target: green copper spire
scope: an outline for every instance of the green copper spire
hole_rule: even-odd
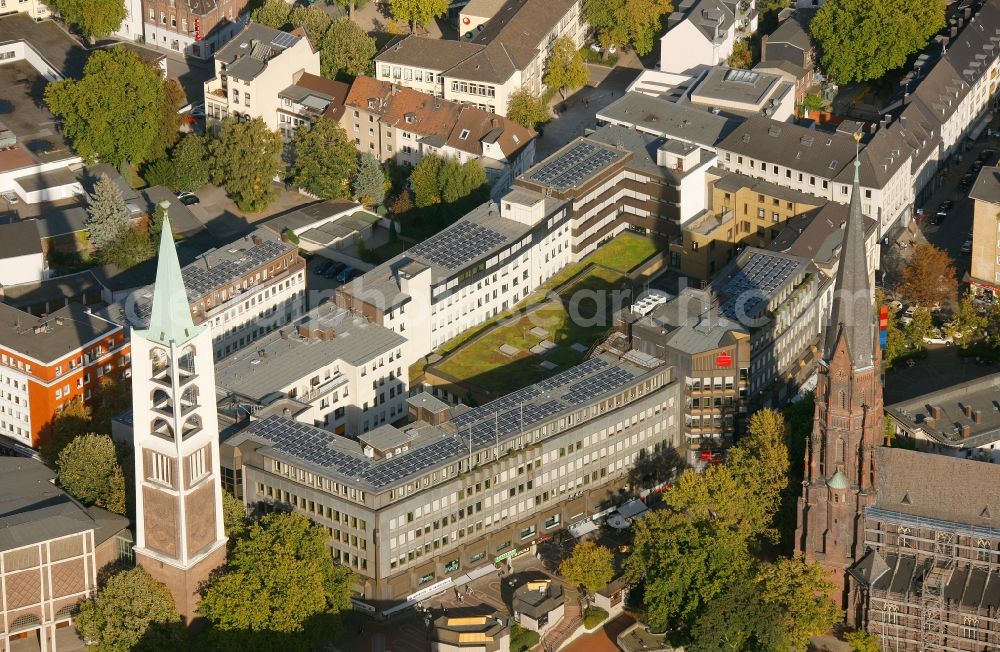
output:
[[[148,329],[139,333],[145,339],[169,346],[171,343],[178,344],[188,341],[200,332],[201,328],[195,326],[191,315],[190,308],[167,212],[164,210],[159,249],[156,279],[153,291],[153,301]]]

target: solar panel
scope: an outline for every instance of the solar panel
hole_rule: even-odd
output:
[[[460,221],[450,228],[427,240],[411,248],[408,254],[423,258],[437,265],[451,269],[458,269],[468,262],[487,253],[491,250],[505,243],[508,239],[498,232],[476,223],[468,221]]]
[[[298,42],[298,37],[292,34],[284,32],[282,32],[274,36],[271,42],[274,45],[285,49],[294,45]]]
[[[268,240],[242,251],[230,254],[227,251],[228,257],[209,267],[201,260],[188,265],[182,269],[182,274],[189,299],[193,302],[220,287],[225,286],[247,275],[254,270],[283,255],[288,247],[282,243]]]
[[[553,187],[561,189],[571,188],[576,186],[620,157],[620,153],[586,141],[578,141],[569,149],[554,159],[528,175],[528,179]]]

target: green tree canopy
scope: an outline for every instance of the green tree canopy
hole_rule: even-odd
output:
[[[172,161],[166,158],[161,158],[153,161],[144,167],[142,174],[143,178],[149,186],[163,186],[175,191],[177,190],[177,176],[175,167]]]
[[[82,602],[75,624],[81,634],[96,644],[96,649],[102,652],[129,652],[137,649],[166,652],[185,648],[185,631],[170,592],[164,585],[156,581],[140,566],[111,576],[96,598]]]
[[[654,43],[662,32],[662,17],[672,11],[672,4],[670,0],[588,0],[584,8],[587,22],[597,30],[599,43],[605,48],[614,47],[623,48],[631,44],[636,53],[642,56],[652,51]]]
[[[389,0],[389,5],[392,16],[396,19],[407,23],[412,33],[415,26],[425,26],[436,18],[446,15],[449,8],[449,0]]]
[[[584,588],[588,594],[592,594],[604,588],[614,578],[614,558],[612,552],[606,547],[598,545],[591,541],[584,541],[577,544],[569,557],[562,561],[559,568],[559,572],[570,585]]]
[[[168,215],[168,210],[162,203],[158,203],[155,208],[153,214],[149,216],[148,240],[150,241],[150,245],[155,248],[159,244],[164,218]]]
[[[806,562],[803,558],[779,558],[773,563],[765,565],[758,574],[757,583],[761,603],[773,608],[775,614],[780,614],[779,626],[780,636],[777,642],[768,647],[776,652],[787,652],[806,649],[811,637],[824,633],[843,618],[844,613],[829,597],[834,591],[834,584],[827,579],[827,572],[819,564]]]
[[[821,65],[826,73],[839,85],[854,81],[861,82],[881,78],[886,72],[902,67],[910,55],[922,49],[931,37],[945,25],[945,0],[881,0],[875,3],[868,0],[826,0],[810,23],[810,31],[819,48]]]
[[[414,168],[410,178],[410,184],[417,208],[425,209],[435,207],[434,213],[436,217],[445,219],[464,214],[487,199],[489,192],[485,171],[478,161],[470,160],[463,164],[453,159],[431,154],[423,158]]]
[[[332,19],[320,3],[315,5],[297,6],[293,8],[288,18],[289,21],[293,27],[303,27],[306,31],[313,43],[318,43],[323,36],[332,24]]]
[[[246,534],[249,528],[249,522],[246,507],[242,501],[227,491],[222,491],[222,497],[223,517],[226,536],[230,538],[230,546],[234,545],[236,540]]]
[[[387,180],[384,169],[376,157],[368,151],[359,155],[358,167],[352,183],[353,196],[356,200],[369,207],[376,207],[382,205],[385,199]]]
[[[536,129],[541,124],[545,123],[552,117],[548,107],[542,99],[534,94],[526,87],[522,87],[509,96],[506,117],[511,120],[529,129]]]
[[[113,265],[121,269],[128,269],[154,257],[156,253],[155,246],[151,240],[148,231],[138,226],[132,226],[125,229],[119,238],[100,251],[100,259],[102,263]]]
[[[168,150],[174,146],[181,136],[179,129],[184,117],[178,112],[187,102],[185,92],[178,82],[173,79],[165,79],[163,83],[164,93],[164,101],[162,105],[158,132],[152,141],[149,149],[143,160],[155,160],[165,156]]]
[[[39,453],[42,460],[50,467],[56,468],[58,458],[63,449],[75,438],[89,431],[91,427],[91,411],[83,402],[81,397],[77,396],[64,406],[54,417],[47,437],[42,438]]]
[[[115,0],[55,0],[54,6],[66,22],[78,28],[83,35],[93,43],[96,39],[110,35],[117,30],[127,15],[125,3]]]
[[[275,132],[270,130],[260,117],[241,123],[233,117],[222,121],[222,126],[216,138],[209,142],[209,155],[212,161],[211,177],[216,184],[225,186],[228,196],[234,200],[241,210],[252,212],[263,210],[275,196],[274,179],[283,173],[284,167],[280,157],[282,148],[281,137]]]
[[[565,36],[561,36],[554,42],[543,80],[547,87],[559,91],[561,96],[565,98],[565,91],[570,90],[575,90],[583,86],[589,78],[589,71],[579,52],[571,39]]]
[[[723,650],[743,652],[771,650],[770,643],[780,638],[779,623],[782,617],[773,606],[763,603],[759,598],[758,588],[753,580],[744,578],[711,600],[691,628],[690,639],[685,646],[686,652],[719,652]]]
[[[208,184],[210,175],[209,170],[208,154],[204,138],[195,134],[189,134],[184,136],[171,153],[171,160],[173,164],[177,190],[196,191]]]
[[[310,129],[301,128],[295,133],[293,144],[295,159],[291,169],[292,182],[297,186],[323,199],[338,199],[350,197],[350,181],[358,168],[358,156],[353,143],[348,137],[344,129],[337,122],[330,120],[320,120],[313,123]]]
[[[376,53],[376,41],[356,23],[345,17],[334,22],[324,34],[319,43],[321,68],[322,76],[350,80],[359,75],[368,74],[372,68],[372,61]]]
[[[263,4],[251,12],[251,19],[257,23],[275,29],[283,29],[289,22],[293,6],[284,0],[265,0]]]
[[[881,652],[881,646],[878,637],[870,634],[864,630],[858,630],[853,632],[848,632],[844,637],[846,642],[850,644],[853,652]]]
[[[326,544],[327,535],[324,529],[311,523],[304,515],[292,513],[272,513],[251,524],[247,535],[235,541],[225,571],[210,580],[199,609],[220,631],[245,633],[249,638],[260,635],[303,632],[312,617],[322,614],[336,614],[350,607],[353,574],[348,568],[334,563]]]
[[[99,251],[103,251],[119,239],[128,229],[128,222],[129,214],[120,188],[103,173],[95,185],[91,203],[88,207],[88,218],[87,225],[89,242]]]
[[[974,294],[966,292],[960,300],[952,321],[946,329],[946,334],[952,338],[956,343],[964,346],[979,338],[983,329],[987,327],[989,321],[986,314],[980,314],[980,309],[974,300]]]
[[[85,65],[82,79],[52,82],[45,88],[44,99],[52,113],[61,119],[63,132],[79,155],[91,163],[97,160],[120,167],[143,160],[160,130],[165,99],[164,83],[158,71],[141,60],[136,53],[120,46],[107,50],[99,50],[90,55]]]
[[[70,494],[85,504],[98,506],[119,514],[126,514],[125,493],[125,481],[122,469],[117,461],[115,445],[109,436],[90,433],[78,436],[67,444],[59,455],[57,464],[59,484]]]

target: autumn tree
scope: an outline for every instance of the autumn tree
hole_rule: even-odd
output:
[[[376,53],[376,42],[356,23],[346,17],[336,20],[325,33],[319,43],[322,76],[350,81],[356,76],[368,74],[372,71],[372,62]]]
[[[548,121],[551,115],[548,107],[541,98],[535,95],[526,87],[522,87],[509,96],[506,117],[511,120],[529,129],[535,130],[539,125]]]
[[[376,207],[382,205],[385,199],[386,187],[387,180],[381,164],[373,154],[366,152],[358,156],[358,167],[352,182],[353,195],[356,200],[368,207]]]
[[[62,133],[67,137],[76,153],[91,163],[97,160],[120,167],[141,162],[147,154],[161,128],[165,91],[160,73],[141,59],[136,53],[119,46],[108,50],[98,50],[88,57],[81,80],[69,79],[48,84],[45,89],[44,100],[53,114],[61,119]]]
[[[299,129],[295,134],[292,146],[295,156],[295,160],[291,168],[292,182],[297,186],[323,199],[338,199],[350,197],[350,181],[358,167],[358,156],[353,143],[348,137],[342,126],[331,120],[318,120],[308,129]]]
[[[68,24],[75,26],[93,44],[97,39],[108,36],[117,30],[127,15],[126,4],[116,0],[55,0],[54,7]]]
[[[810,23],[810,32],[818,47],[823,71],[837,83],[861,82],[882,78],[889,71],[902,67],[910,55],[924,48],[930,38],[945,25],[945,0],[882,0],[878,2],[867,0],[826,0]]]
[[[275,29],[283,29],[286,24],[288,24],[292,10],[292,6],[284,0],[265,0],[263,4],[255,9],[251,14],[251,19],[256,23]]]
[[[204,138],[195,134],[188,134],[183,137],[171,153],[171,161],[173,165],[177,189],[191,192],[199,190],[208,184],[210,175],[207,149]]]
[[[769,648],[779,652],[806,649],[810,638],[828,631],[834,624],[842,620],[844,613],[829,597],[836,587],[827,578],[827,572],[818,564],[797,558],[779,558],[773,563],[764,565],[756,578],[761,604],[772,607],[775,614],[780,614],[779,626],[780,638]]]
[[[119,514],[125,514],[125,479],[121,468],[117,461],[115,445],[108,435],[85,434],[77,437],[68,443],[58,456],[57,467],[57,477],[60,485],[70,494],[85,504],[98,506]]]
[[[583,86],[589,78],[589,71],[574,43],[571,39],[565,36],[561,36],[554,42],[551,55],[549,59],[543,81],[548,88],[558,90],[564,99],[566,90],[575,90]]]
[[[315,621],[314,617],[325,615],[333,619],[332,628],[341,612],[350,608],[350,598],[354,577],[347,567],[334,563],[328,549],[326,531],[300,514],[279,512],[267,515],[250,525],[246,535],[235,541],[224,571],[209,580],[199,610],[217,630],[248,641],[265,642],[273,635],[294,634],[303,639],[308,637],[307,625]]]
[[[241,210],[248,212],[256,212],[264,209],[276,195],[273,183],[275,178],[283,174],[284,167],[280,157],[282,146],[281,137],[275,132],[270,130],[260,117],[242,123],[235,118],[224,119],[217,137],[210,141],[208,149],[211,162],[211,177],[214,183],[225,186],[227,195],[234,200]]]
[[[435,19],[446,15],[449,8],[449,0],[389,0],[389,6],[393,17],[408,24],[411,32],[418,26],[423,27]]]
[[[179,111],[187,102],[184,90],[176,80],[167,78],[163,81],[164,97],[160,113],[159,127],[143,160],[154,160],[162,158],[177,142],[181,135],[179,131],[183,118]]]
[[[851,646],[852,652],[881,652],[881,646],[878,637],[873,635],[862,629],[846,633],[844,636],[845,641]]]
[[[170,591],[166,586],[156,581],[141,566],[111,575],[101,591],[94,597],[82,602],[75,623],[77,630],[100,650],[108,652],[128,652],[132,650],[171,651],[186,648],[185,631]]]
[[[559,567],[559,572],[568,584],[578,587],[582,587],[588,594],[592,594],[604,588],[614,578],[614,558],[612,552],[606,547],[598,545],[591,541],[584,541],[576,545],[569,557],[562,561]]]
[[[54,416],[48,436],[42,439],[39,454],[41,458],[48,466],[55,468],[61,452],[73,439],[90,431],[91,423],[91,411],[83,402],[81,397],[77,396],[64,405],[63,409]]]
[[[321,4],[316,4],[312,5],[304,5],[295,6],[288,17],[288,20],[293,27],[303,27],[313,43],[317,43],[331,26],[332,20]]]
[[[946,251],[926,243],[916,244],[909,261],[902,272],[902,283],[899,291],[906,300],[916,305],[930,308],[936,305],[954,302],[957,295],[957,276],[953,265]]]
[[[638,55],[642,56],[652,51],[655,41],[661,33],[663,16],[672,11],[672,2],[668,0],[589,0],[584,6],[587,22],[597,30],[598,42],[605,48],[615,47],[622,48],[631,45]]]
[[[912,349],[921,350],[926,346],[925,339],[930,336],[933,325],[932,317],[930,311],[924,307],[918,307],[914,312],[911,321],[904,326],[902,333],[908,347]]]

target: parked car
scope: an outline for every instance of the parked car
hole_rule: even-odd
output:
[[[1,194],[3,198],[8,204],[13,205],[19,203],[19,197],[13,191],[8,191]]]
[[[349,281],[355,277],[358,273],[358,271],[351,267],[347,265],[340,273],[336,278],[337,281],[341,283],[345,283]]]
[[[971,240],[966,240],[963,244],[961,248],[961,253],[966,254],[971,254],[972,244],[973,244]]]
[[[945,214],[950,213],[954,206],[954,201],[950,200],[945,200],[941,202],[938,208],[938,213],[944,212]]]
[[[903,313],[900,319],[900,322],[905,325],[909,324],[913,321],[913,317],[915,313],[916,307],[915,305],[909,305]]]
[[[324,258],[320,258],[318,262],[313,269],[314,273],[320,276],[324,276],[330,268],[335,262]]]
[[[996,151],[992,149],[986,149],[980,154],[977,160],[985,165],[990,164],[996,156]]]
[[[205,118],[205,110],[204,103],[200,102],[193,105],[190,114],[192,117],[199,118]]]
[[[324,272],[324,277],[330,279],[334,279],[338,277],[340,273],[346,269],[347,265],[343,262],[333,261],[330,267]]]
[[[960,179],[959,186],[962,188],[966,188],[970,187],[974,180],[974,174],[966,174]]]
[[[191,206],[200,203],[200,199],[194,194],[190,194],[180,198],[181,203],[187,206]]]

